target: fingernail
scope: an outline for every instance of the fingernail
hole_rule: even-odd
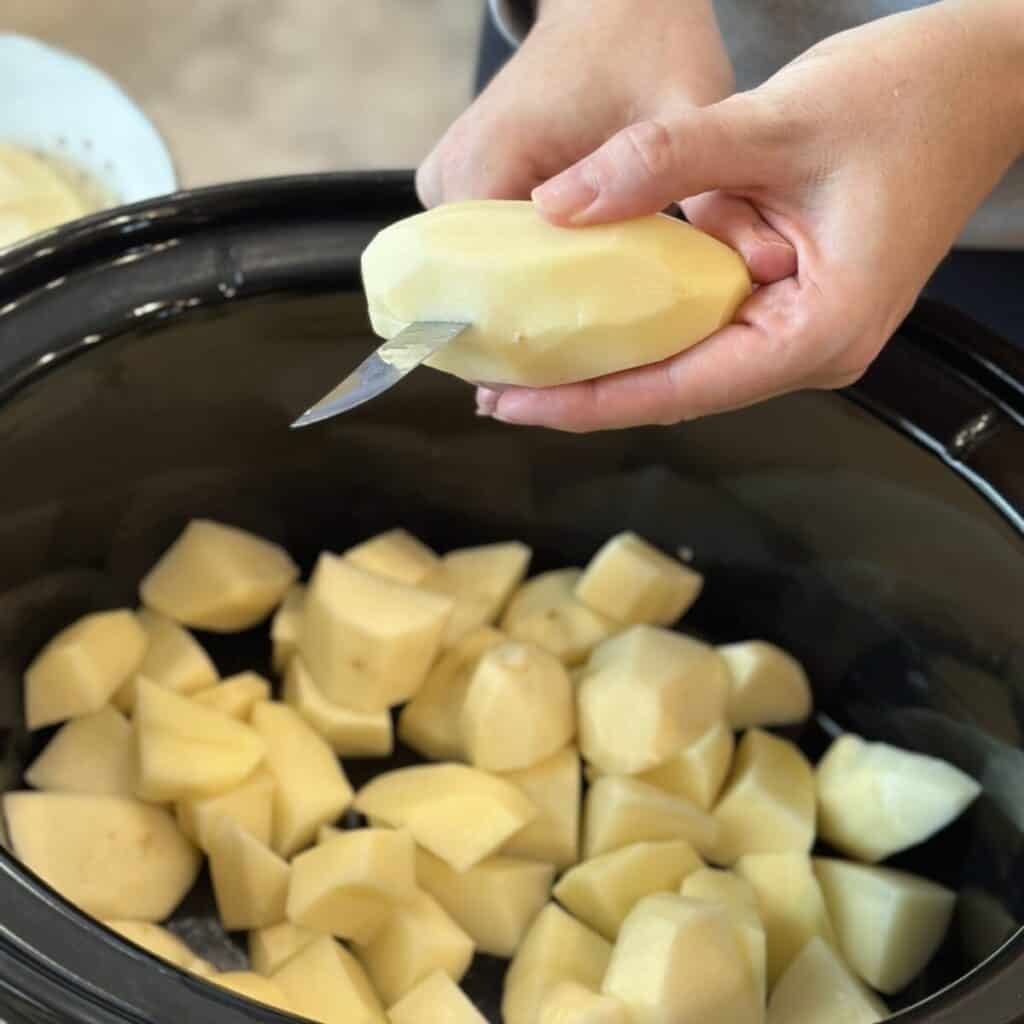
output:
[[[500,391],[485,387],[478,387],[476,394],[476,415],[483,417],[489,417],[494,415],[500,395]]]
[[[571,223],[591,206],[598,196],[598,190],[595,184],[581,167],[573,167],[533,190],[531,197],[543,215],[547,218]]]
[[[763,244],[772,245],[779,245],[791,247],[790,243],[785,239],[774,229],[764,222],[754,223],[752,230],[752,234],[757,241]]]

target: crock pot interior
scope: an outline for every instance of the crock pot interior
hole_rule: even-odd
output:
[[[815,682],[818,717],[793,735],[815,756],[837,726],[946,758],[982,780],[986,795],[954,828],[895,862],[960,890],[955,926],[929,970],[893,1003],[906,1008],[957,980],[1007,943],[1024,921],[1024,654],[1024,542],[987,502],[928,453],[842,396],[807,394],[687,426],[576,437],[506,427],[473,416],[468,388],[451,378],[423,369],[382,399],[326,425],[294,433],[287,423],[361,358],[371,341],[359,292],[325,293],[321,284],[145,320],[35,378],[0,409],[0,787],[19,787],[22,769],[49,734],[27,737],[21,726],[21,673],[45,639],[84,611],[135,602],[138,579],[191,516],[208,516],[247,527],[284,544],[308,571],[321,549],[338,550],[376,531],[402,524],[439,549],[512,537],[525,538],[535,549],[532,571],[583,562],[609,534],[630,527],[669,550],[689,549],[708,584],[683,626],[715,641],[761,636],[793,650]],[[241,948],[214,925],[208,882],[203,878],[171,924],[223,968],[241,965]],[[265,629],[233,637],[204,637],[222,670],[269,669]],[[465,984],[475,1000],[496,1022],[501,965],[481,958]],[[382,767],[381,761],[345,763],[355,783]]]

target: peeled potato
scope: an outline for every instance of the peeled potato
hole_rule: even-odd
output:
[[[701,736],[683,747],[671,758],[640,774],[636,778],[696,804],[704,810],[710,810],[719,796],[730,769],[735,743],[732,731],[723,721],[717,721]]]
[[[2,799],[10,844],[16,857],[82,911],[102,919],[164,920],[178,904],[194,882],[201,860],[194,846],[182,835],[168,811],[121,797],[58,793],[8,792]]]
[[[298,649],[313,680],[327,698],[357,711],[381,711],[412,697],[423,683],[437,651],[454,604],[451,599],[365,572],[341,558],[325,553],[320,557],[307,590]]]
[[[0,144],[0,250],[37,233],[82,216],[91,211],[84,197],[71,188],[61,175],[42,158],[22,147],[9,144]]]
[[[290,872],[288,863],[257,839],[230,820],[222,820],[210,840],[209,863],[218,914],[226,931],[245,930],[272,925],[284,920]]]
[[[536,1024],[630,1024],[630,1016],[624,1004],[609,996],[603,995],[573,981],[560,982],[551,989],[541,1004]]]
[[[298,568],[282,547],[243,530],[208,520],[193,519],[140,583],[140,594],[145,605],[184,625],[216,632],[237,632],[254,626],[269,616],[299,575]]]
[[[926,840],[956,819],[979,795],[982,787],[965,773],[946,761],[880,743],[869,743],[850,733],[837,738],[817,767],[817,793],[819,804],[819,828],[822,837],[843,853],[872,864]]]
[[[720,646],[718,651],[728,664],[731,685],[726,715],[732,728],[739,730],[755,726],[782,725],[802,722],[810,716],[812,708],[812,695],[806,674],[798,661],[779,647],[763,641],[752,640]]]
[[[438,565],[440,560],[438,555],[406,530],[398,528],[377,535],[345,551],[343,557],[360,569],[409,585],[419,585]]]
[[[387,1011],[391,1024],[487,1024],[486,1020],[473,1005],[455,982],[442,970],[436,970],[421,981]]]
[[[223,820],[230,820],[263,844],[269,845],[272,837],[273,778],[262,766],[235,788],[214,796],[180,801],[176,805],[178,823],[183,832],[204,851],[209,853],[213,836]]]
[[[154,955],[159,957],[186,971],[208,977],[216,973],[212,966],[194,953],[182,940],[165,928],[155,923],[129,920],[105,920],[101,922],[108,928]]]
[[[575,596],[585,605],[619,623],[672,626],[698,597],[703,585],[703,578],[700,574],[665,554],[634,533],[624,532],[608,540],[591,560],[576,585]]]
[[[539,913],[525,936],[506,973],[501,1009],[504,1024],[535,1024],[538,1013],[546,997],[560,983],[571,981],[595,990],[600,988],[612,953],[612,947],[607,941],[553,903],[549,903]]]
[[[306,589],[305,584],[295,583],[286,592],[271,622],[272,668],[278,675],[283,674],[298,649],[302,612],[304,608]]]
[[[373,329],[388,339],[413,321],[457,321],[474,325],[428,360],[428,364],[467,380],[541,387],[582,380],[660,360],[694,344],[729,322],[752,288],[743,260],[725,245],[675,219],[659,215],[594,227],[568,229],[550,226],[529,202],[483,200],[448,204],[396,223],[379,233],[363,253],[362,270]]]
[[[229,990],[241,996],[286,1012],[291,1013],[292,1007],[280,986],[269,978],[250,971],[234,971],[215,974],[209,979],[212,983]]]
[[[97,711],[106,704],[125,681],[136,672],[145,654],[146,633],[133,612],[124,609],[88,614],[58,633],[38,654],[24,673],[26,726],[31,730]]]
[[[247,671],[225,678],[222,682],[194,695],[193,700],[202,705],[218,711],[240,721],[247,721],[254,705],[259,702],[270,700],[271,690],[269,682],[257,673]]]
[[[25,772],[25,780],[35,789],[111,795],[134,796],[136,787],[135,740],[132,725],[114,707],[106,706],[95,712],[73,719],[62,726]]]
[[[319,937],[319,933],[298,926],[288,921],[283,921],[277,924],[252,930],[248,937],[248,952],[250,964],[253,970],[262,975],[270,976],[293,956]]]
[[[509,641],[489,649],[479,660],[468,685],[460,717],[460,725],[464,746],[470,762],[480,769],[499,772],[528,768],[553,756],[573,739],[576,728],[575,690],[563,665],[554,655],[528,644]]]

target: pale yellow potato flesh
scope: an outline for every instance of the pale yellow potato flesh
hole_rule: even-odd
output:
[[[209,865],[218,915],[226,931],[247,930],[271,925],[284,921],[290,874],[289,864],[264,844],[230,820],[222,820],[213,834],[209,851]]]
[[[255,706],[251,718],[252,727],[263,737],[266,745],[266,768],[274,780],[272,847],[282,856],[289,857],[313,842],[320,826],[337,820],[351,804],[353,792],[343,769],[329,745],[290,707],[265,701]]]
[[[284,674],[293,656],[297,653],[306,591],[306,586],[301,583],[294,583],[286,592],[272,619],[270,632],[272,651],[271,660],[273,671],[279,675]]]
[[[85,197],[72,188],[57,170],[36,154],[20,146],[5,143],[0,145],[0,249],[58,225],[85,215],[91,208]]]
[[[539,1010],[552,989],[564,982],[574,982],[595,990],[600,988],[612,954],[612,947],[607,941],[553,903],[548,903],[538,914],[523,940],[509,966],[505,979],[501,1010],[504,1024],[535,1024]]]
[[[336,556],[326,553],[320,556],[307,590],[300,633],[299,652],[314,681],[328,699],[356,711],[381,711],[411,698],[422,684],[436,654],[454,606],[451,599],[369,573]]]
[[[711,810],[720,794],[731,767],[735,744],[733,733],[723,721],[714,724],[703,734],[666,761],[636,776],[639,781],[646,782],[674,795],[690,800],[705,810]]]
[[[752,640],[719,646],[718,650],[729,668],[730,682],[727,716],[730,726],[737,731],[756,726],[786,725],[803,722],[810,716],[813,706],[809,680],[801,664],[789,653],[765,641]]]
[[[328,935],[313,940],[289,959],[271,976],[284,993],[295,1014],[326,1024],[388,1024],[380,1000],[363,968],[350,952]]]
[[[101,919],[128,919],[156,922],[167,917],[191,887],[200,868],[200,856],[166,810],[121,797],[60,793],[8,792],[2,800],[11,849],[22,863],[84,912]]]
[[[147,642],[146,633],[134,612],[124,609],[91,613],[68,626],[47,643],[27,668],[24,678],[25,721],[28,729],[33,730],[97,711],[110,701],[115,693],[138,669],[144,656]]]
[[[140,583],[140,593],[143,604],[184,625],[216,632],[236,632],[255,626],[269,616],[298,577],[298,567],[282,547],[246,531],[209,520],[195,519],[190,522]]]
[[[982,792],[979,782],[946,761],[880,743],[869,743],[850,733],[837,738],[816,768],[820,836],[842,853],[872,864],[925,841],[959,817]]]
[[[216,973],[215,969],[206,961],[198,956],[179,938],[161,925],[150,922],[127,920],[108,920],[101,921],[108,928],[152,954],[161,958],[181,969],[206,977]]]
[[[448,974],[439,968],[422,980],[388,1010],[388,1017],[391,1024],[488,1024],[484,1018]]]
[[[274,980],[251,971],[233,971],[213,974],[208,980],[212,983],[243,997],[289,1013],[293,1012],[292,1007],[283,990]]]
[[[583,604],[623,625],[646,624],[665,627],[673,625],[697,599],[703,586],[703,577],[699,573],[661,551],[634,533],[628,531],[611,537],[593,557],[575,586],[575,596]]]
[[[271,700],[271,689],[269,681],[255,672],[247,671],[226,678],[220,683],[195,694],[192,699],[203,706],[211,708],[246,723],[256,702]]]
[[[134,796],[136,787],[135,744],[133,728],[126,718],[110,705],[97,711],[71,720],[63,725],[25,771],[25,781],[35,789],[105,795]]]
[[[338,832],[292,860],[287,902],[287,919],[313,931],[324,932],[365,945],[373,939],[397,905],[416,892],[415,848],[411,836],[406,831],[370,828]]]
[[[525,576],[532,553],[530,548],[521,542],[511,541],[455,550],[443,555],[438,567],[419,583],[423,589],[450,597],[455,603],[444,633],[441,645],[447,649],[457,644],[468,634],[482,626],[491,625],[497,621],[510,597]]]
[[[586,379],[661,360],[695,344],[729,322],[752,289],[744,261],[729,247],[679,220],[659,215],[580,229],[555,227],[543,219],[530,201],[478,200],[447,204],[398,222],[380,232],[362,254],[362,272],[373,330],[387,339],[414,321],[455,321],[474,325],[429,360],[427,364],[467,380],[542,387]]]
[[[797,746],[791,742],[758,729],[751,729],[745,733],[737,747],[731,776],[712,814],[719,826],[719,835],[712,859],[721,865],[730,865],[746,854],[795,852],[808,853],[813,845],[815,836],[816,807],[814,770]]]
[[[196,694],[214,685],[219,679],[218,670],[206,651],[187,629],[171,619],[151,609],[143,607],[137,611],[137,619],[145,631],[147,642],[144,656],[136,672],[154,682],[184,695]],[[113,702],[122,711],[129,714],[134,707],[135,690],[130,678],[114,695]]]
[[[902,871],[821,858],[814,860],[814,867],[836,935],[839,949],[845,960],[858,976],[879,992],[892,995],[904,989],[925,967],[935,954],[946,935],[956,904],[956,893],[936,883]]]
[[[456,872],[444,862],[425,850],[416,851],[416,878],[420,888],[432,895],[470,937],[480,952],[503,958],[512,958],[533,920],[549,899],[554,873],[552,865],[500,856],[489,857],[463,872]]]
[[[293,956],[319,937],[319,933],[300,927],[288,921],[283,921],[277,924],[252,930],[248,934],[248,956],[251,969],[264,976],[271,976]]]
[[[814,937],[805,946],[775,987],[768,1005],[766,1024],[877,1024],[890,1016],[885,1004],[851,973],[832,947],[819,937]]]
[[[821,889],[814,873],[810,858],[804,854],[787,853],[783,854],[754,854],[740,858],[735,871],[752,886],[757,896],[758,913],[764,926],[767,943],[767,978],[769,992],[808,942],[817,935],[834,947],[836,939]]]
[[[537,816],[510,837],[500,849],[505,855],[549,863],[560,869],[570,867],[579,861],[582,776],[578,750],[570,746],[537,765],[518,771],[503,773],[502,777],[517,786],[536,808]]]
[[[177,820],[182,832],[205,852],[209,853],[213,836],[223,820],[230,820],[263,844],[269,845],[272,838],[272,817],[274,782],[272,777],[264,767],[260,767],[237,787],[215,796],[179,801],[176,805]]]
[[[294,655],[285,675],[282,694],[284,702],[294,708],[327,742],[338,756],[355,757],[385,757],[390,755],[394,745],[392,720],[388,711],[356,711],[330,701],[315,684],[300,655]]]
[[[537,1018],[537,1024],[630,1024],[630,1017],[624,1005],[612,997],[603,995],[573,981],[566,981],[555,986],[542,1001]]]
[[[489,626],[483,626],[465,635],[457,644],[442,653],[428,674],[422,686],[400,713],[398,724],[398,736],[405,744],[425,757],[439,761],[462,760],[466,758],[461,731],[461,712],[467,690],[477,663],[487,651],[505,641],[505,634]]]
[[[524,582],[513,595],[501,619],[501,629],[513,639],[534,644],[559,658],[567,666],[579,665],[595,647],[621,629],[621,624],[589,608],[575,597],[575,588],[582,574],[582,568],[568,568],[543,573]]]
[[[646,896],[634,907],[622,925],[601,990],[625,1003],[634,1024],[761,1024],[764,1007],[746,953],[728,908],[667,893]]]
[[[241,784],[265,758],[266,744],[260,735],[248,726],[219,711],[200,705],[194,700],[138,677],[134,718],[138,751],[138,794],[142,799],[157,802],[200,798],[223,793]]]
[[[418,844],[442,859],[457,871],[465,871],[497,851],[508,838],[536,817],[537,811],[519,788],[501,778],[458,763],[414,766],[382,774],[373,779],[357,793],[354,806],[360,812],[394,827],[406,827]]]
[[[703,862],[690,843],[683,840],[637,842],[586,861],[564,873],[552,891],[555,898],[569,911],[608,940],[614,942],[627,915],[643,897],[659,892],[677,890],[686,876],[703,868]]]
[[[532,645],[509,640],[485,652],[472,673],[460,714],[460,729],[468,760],[482,770],[497,772],[520,770],[543,762],[568,745],[576,733],[576,694],[565,668],[555,656]]]
[[[455,982],[459,982],[468,969],[474,954],[474,942],[431,895],[417,891],[395,907],[371,942],[358,948],[357,954],[377,992],[386,1005],[394,1004],[436,970],[443,970]]]
[[[672,796],[653,786],[623,776],[607,776],[597,779],[589,788],[584,802],[582,850],[585,860],[636,842],[648,840],[683,839],[689,841],[703,857],[714,849],[718,835],[718,825],[712,817],[691,802]]]
[[[343,557],[360,569],[406,584],[414,586],[421,583],[440,564],[440,557],[434,551],[405,529],[397,528],[376,535],[345,551]]]
[[[729,684],[724,664],[710,645],[655,626],[634,626],[600,645],[593,652],[578,687],[579,746],[585,760],[607,774],[639,774],[664,763],[690,743],[696,741],[723,717]]]

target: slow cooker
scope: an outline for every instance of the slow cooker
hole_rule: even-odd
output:
[[[401,523],[440,549],[516,536],[535,546],[534,570],[582,562],[610,534],[631,527],[668,550],[689,549],[708,584],[687,625],[713,640],[765,637],[797,653],[815,682],[818,719],[798,737],[812,754],[821,750],[830,724],[946,758],[981,780],[985,795],[956,826],[896,862],[958,889],[958,910],[948,940],[927,971],[893,1006],[904,1024],[1010,1024],[1024,1017],[1024,354],[944,308],[920,305],[863,380],[843,393],[805,393],[684,426],[575,436],[507,427],[475,416],[465,384],[425,369],[379,400],[323,426],[291,432],[287,424],[360,360],[372,345],[359,280],[359,253],[377,229],[417,208],[410,175],[395,173],[301,177],[183,193],[79,221],[0,256],[0,787],[14,789],[37,743],[21,726],[21,672],[47,637],[84,611],[134,602],[139,577],[191,516],[208,516],[253,529],[286,545],[308,570],[317,554]],[[8,1024],[287,1020],[163,964],[90,920],[0,850],[0,1018]],[[213,927],[209,889],[202,879],[171,924],[221,967],[240,966],[240,948]],[[257,666],[268,658],[263,632],[218,640],[213,650],[223,672]],[[502,964],[480,959],[465,984],[490,1020],[497,1021]]]

